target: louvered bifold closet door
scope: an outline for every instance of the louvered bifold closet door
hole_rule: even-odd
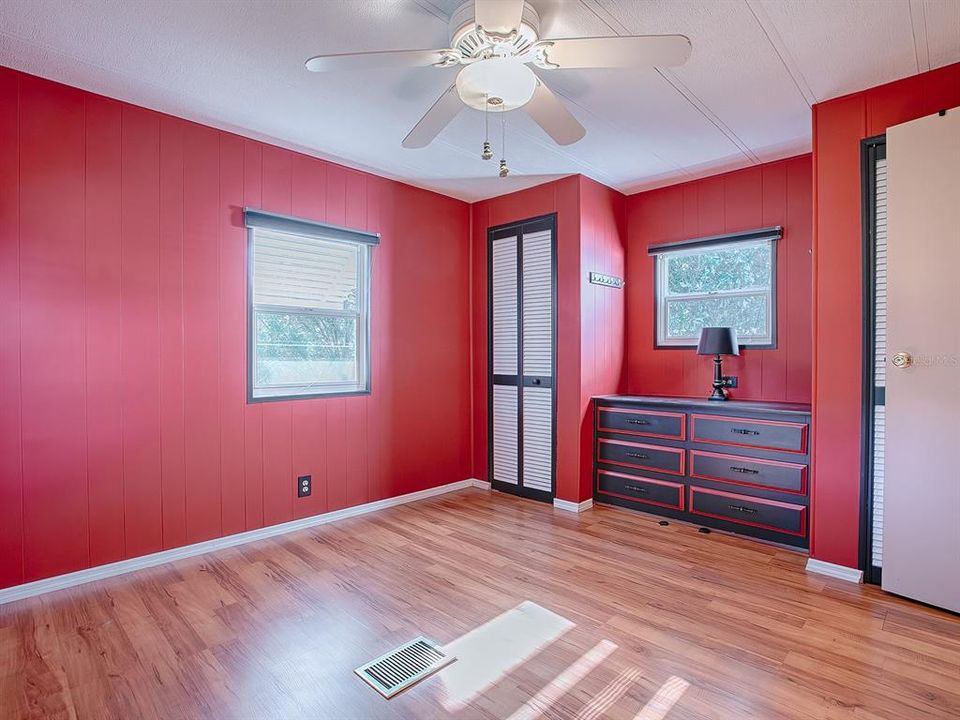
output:
[[[518,241],[517,235],[493,240],[491,244],[491,263],[492,287],[491,294],[492,388],[492,454],[491,473],[493,481],[515,486],[519,485],[519,294]]]
[[[553,492],[553,366],[554,344],[553,251],[552,234],[550,230],[523,234],[522,242],[522,370],[523,374],[522,409],[523,487],[546,493]]]
[[[864,141],[862,172],[865,240],[864,259],[866,270],[864,287],[865,299],[865,326],[868,336],[865,340],[864,392],[865,396],[864,468],[865,484],[863,499],[866,521],[861,527],[862,562],[865,582],[879,583],[882,578],[884,514],[884,492],[886,472],[886,438],[887,284],[887,164],[885,138],[879,137]]]
[[[872,540],[870,549],[871,565],[875,568],[882,568],[883,506],[883,496],[885,472],[885,416],[887,300],[887,162],[885,156],[879,153],[875,163],[874,204],[875,223],[874,228],[874,398],[873,415]]]
[[[490,229],[489,303],[490,307],[490,471],[492,487],[538,500],[552,500],[554,492],[555,460],[554,442],[555,408],[555,217],[550,217]]]

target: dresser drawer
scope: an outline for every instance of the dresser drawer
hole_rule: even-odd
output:
[[[690,476],[698,478],[726,482],[799,494],[806,494],[807,484],[807,465],[743,457],[696,450],[690,450]]]
[[[689,499],[689,511],[693,514],[715,518],[801,537],[806,535],[806,507],[794,504],[762,499],[710,489],[690,486]]]
[[[691,441],[779,450],[804,454],[807,450],[807,439],[808,425],[804,423],[726,417],[707,415],[692,415]]]
[[[596,479],[597,485],[597,492],[645,503],[682,510],[684,505],[684,485],[675,483],[639,477],[603,470],[598,470]]]
[[[602,407],[598,407],[598,430],[642,436],[665,438],[681,440],[685,439],[685,414],[668,412]]]
[[[597,457],[600,462],[610,463],[675,475],[684,475],[684,453],[683,449],[642,444],[638,443],[600,438],[597,442]]]

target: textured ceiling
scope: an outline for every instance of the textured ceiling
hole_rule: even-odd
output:
[[[691,39],[694,52],[686,65],[670,69],[553,71],[542,74],[588,130],[585,138],[572,146],[558,147],[520,111],[507,115],[506,155],[513,174],[505,180],[496,177],[496,163],[479,160],[484,114],[466,109],[427,149],[401,149],[401,139],[455,77],[456,69],[419,68],[321,75],[304,71],[303,61],[314,54],[386,49],[445,47],[448,43],[447,19],[462,0],[200,0],[4,0],[0,5],[0,64],[286,146],[469,200],[501,194],[567,174],[581,173],[627,193],[809,151],[811,103],[960,60],[960,0],[532,0],[541,17],[541,37],[682,33]]]

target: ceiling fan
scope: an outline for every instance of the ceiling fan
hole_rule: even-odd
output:
[[[585,134],[585,129],[529,65],[548,72],[564,69],[658,67],[681,65],[691,53],[690,39],[682,35],[662,35],[543,39],[539,35],[539,15],[525,0],[468,0],[453,13],[450,22],[451,36],[450,47],[445,49],[382,51],[314,56],[306,61],[306,69],[315,72],[377,69],[387,67],[413,67],[460,68],[454,83],[441,95],[402,141],[405,148],[424,148],[456,117],[464,105],[481,110],[508,111],[521,108],[559,145],[577,143]]]

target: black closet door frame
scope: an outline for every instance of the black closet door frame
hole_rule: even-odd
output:
[[[556,493],[556,463],[557,397],[556,384],[557,324],[557,213],[552,213],[520,221],[489,227],[487,235],[487,265],[488,291],[487,295],[488,377],[488,473],[492,489],[544,502],[552,502]],[[551,238],[551,301],[552,305],[551,332],[552,336],[551,361],[551,488],[549,492],[523,486],[523,387],[525,383],[523,368],[523,235],[544,231],[549,229]],[[493,241],[512,236],[517,236],[517,345],[518,349],[517,375],[513,383],[507,381],[510,376],[493,376]],[[494,467],[493,462],[494,444],[493,389],[496,377],[501,385],[517,384],[518,391],[517,485],[496,481],[493,477]]]
[[[861,217],[863,277],[862,288],[863,295],[862,304],[863,327],[862,342],[861,475],[861,504],[859,535],[859,565],[864,574],[864,582],[880,585],[883,571],[872,564],[874,504],[874,439],[875,409],[878,399],[884,404],[875,387],[876,282],[876,162],[886,157],[886,135],[879,135],[861,140]]]

